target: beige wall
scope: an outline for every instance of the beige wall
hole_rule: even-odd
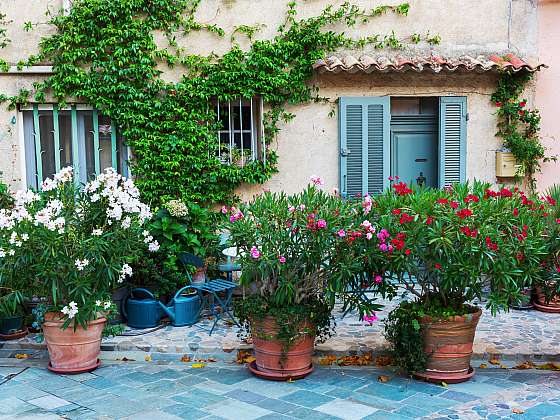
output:
[[[443,39],[440,46],[430,46],[424,43],[398,54],[458,56],[513,52],[528,60],[536,59],[537,43],[537,10],[533,0],[417,0],[411,2],[410,16],[406,17],[390,14],[374,20],[371,24],[348,30],[347,34],[358,37],[376,33],[388,33],[393,29],[400,38],[415,32],[437,34]],[[468,99],[468,147],[467,176],[495,182],[494,154],[497,144],[494,110],[489,101],[495,77],[481,74],[420,76],[412,72],[406,75],[318,76],[317,82],[321,88],[321,94],[334,100],[341,96],[374,95],[466,95]],[[330,188],[338,185],[338,119],[327,117],[331,107],[326,104],[310,104],[292,108],[296,115],[295,120],[283,127],[275,143],[279,156],[279,172],[264,186],[274,190],[297,191],[305,185],[312,174],[322,175]],[[206,53],[212,52],[223,53],[231,47],[229,36],[234,27],[241,24],[266,24],[256,38],[271,38],[283,18],[288,0],[204,0],[197,14],[199,21],[218,25],[227,31],[223,40],[204,32],[191,34],[187,39],[179,37],[179,42],[193,52]],[[52,33],[53,29],[44,23],[46,9],[59,10],[63,0],[0,0],[0,9],[14,22],[10,25],[8,35],[13,41],[6,49],[0,51],[0,56],[13,64],[36,51],[40,36]],[[4,179],[16,187],[24,186],[24,170],[22,163],[20,115],[1,108],[0,113],[0,170],[4,172]],[[20,87],[29,85],[40,75],[0,74],[0,92],[15,93]],[[317,15],[327,4],[341,4],[344,0],[307,0],[299,2],[300,17]],[[370,8],[380,4],[399,4],[398,0],[375,1],[367,0],[354,0],[357,5]],[[177,80],[181,69],[166,70],[165,79]],[[27,21],[39,24],[33,32],[25,32],[22,25]],[[262,186],[244,188],[244,196],[260,190]],[[165,46],[165,40],[159,35],[159,42]],[[11,124],[12,116],[16,116],[16,124]],[[243,46],[243,35],[238,36]]]
[[[560,109],[560,1],[548,1],[539,3],[539,50],[540,60],[551,67],[539,73],[537,80],[536,104],[540,110],[542,118],[542,133],[548,156],[558,155],[560,159],[560,126],[558,116]],[[542,164],[542,173],[539,177],[539,189],[544,190],[549,186],[555,183],[560,183],[560,161]]]

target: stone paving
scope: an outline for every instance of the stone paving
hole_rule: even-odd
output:
[[[107,362],[94,372],[71,376],[58,376],[45,369],[43,362],[0,359],[0,419],[129,419],[133,420],[216,419],[248,420],[257,419],[377,419],[403,420],[413,418],[440,419],[560,419],[560,373],[540,370],[478,369],[474,378],[467,383],[444,386],[429,384],[397,375],[390,368],[319,367],[306,379],[290,382],[269,382],[251,376],[246,367],[222,362],[208,364],[200,369],[191,363],[143,362]],[[387,382],[378,382],[380,374],[389,377]]]
[[[175,360],[185,353],[196,358],[206,358],[211,357],[227,361],[235,358],[236,350],[252,347],[238,338],[236,328],[221,321],[212,335],[197,327],[178,327],[166,326],[158,330],[146,334],[141,330],[129,330],[125,334],[142,334],[134,336],[122,336],[104,339],[102,347],[102,358],[112,360],[125,357],[142,361],[147,353],[155,360]],[[560,360],[560,314],[549,314],[532,310],[526,311],[512,310],[508,313],[501,313],[494,317],[485,310],[477,328],[474,346],[475,357],[482,358],[496,357],[516,360],[533,359]],[[371,326],[358,320],[356,314],[349,314],[341,319],[340,307],[334,310],[337,325],[336,334],[325,343],[316,345],[318,357],[325,354],[344,355],[365,352],[383,353],[388,347],[383,335],[383,322],[378,322]],[[38,358],[46,357],[45,344],[37,342],[35,336],[31,335],[16,342],[0,342],[0,357],[12,357],[16,353],[27,352]],[[385,308],[378,314],[381,320],[398,302],[385,302]],[[198,325],[208,329],[213,321],[204,318]]]

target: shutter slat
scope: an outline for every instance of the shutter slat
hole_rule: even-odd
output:
[[[378,194],[382,192],[384,188],[384,149],[384,110],[382,104],[368,105],[368,189],[370,194]]]
[[[349,198],[362,193],[362,178],[363,174],[362,157],[362,132],[363,128],[362,105],[346,105],[346,147],[349,153],[347,160],[347,169],[346,192]]]

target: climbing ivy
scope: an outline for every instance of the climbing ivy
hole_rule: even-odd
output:
[[[7,31],[6,26],[9,23],[6,19],[6,15],[0,11],[0,49],[4,48],[11,42],[7,35]],[[8,63],[4,60],[0,58],[0,71],[8,71],[9,67]]]
[[[327,29],[332,24],[343,24],[349,27],[367,23],[374,17],[389,13],[406,16],[409,10],[409,3],[364,9],[347,2],[338,7],[328,6],[318,16],[302,19],[297,16],[296,1],[288,2],[286,15],[275,36],[269,40],[252,40],[262,25],[236,27],[231,35],[232,48],[221,57],[194,55],[179,46],[177,34],[205,30],[217,37],[225,36],[224,30],[216,26],[198,23],[194,16],[201,0],[76,0],[69,15],[58,14],[50,21],[59,31],[42,39],[39,53],[20,63],[19,67],[48,62],[53,64],[53,74],[33,87],[35,100],[44,102],[49,95],[62,104],[70,98],[91,104],[116,122],[135,156],[131,164],[144,200],[156,205],[171,199],[195,200],[207,204],[234,200],[234,189],[242,183],[263,183],[276,171],[277,155],[268,145],[278,131],[278,122],[290,120],[295,116],[284,109],[287,104],[299,104],[320,99],[317,88],[309,84],[312,74],[312,65],[327,54],[341,48],[352,48],[372,44],[377,48],[403,46],[394,33],[351,39],[343,33]],[[265,116],[266,159],[249,162],[244,167],[222,163],[217,156],[216,130],[220,128],[212,107],[212,100],[227,101],[231,99],[261,97],[268,108]],[[162,80],[159,65],[163,63],[171,67],[182,66],[185,72],[177,83]],[[31,92],[23,91],[16,97],[0,97],[12,107],[29,99]],[[235,36],[242,34],[252,41],[250,48],[244,51],[235,41]],[[155,32],[164,32],[169,45],[159,48],[154,37]],[[440,38],[426,34],[426,42],[437,43]],[[419,34],[407,38],[418,43]]]
[[[512,152],[524,173],[530,187],[533,191],[536,186],[535,173],[540,170],[540,163],[545,157],[545,150],[540,140],[540,124],[541,118],[538,109],[527,109],[527,99],[521,99],[527,85],[533,78],[533,74],[526,72],[515,73],[509,70],[503,70],[491,99],[498,108],[498,130],[497,135],[503,139],[503,145]]]

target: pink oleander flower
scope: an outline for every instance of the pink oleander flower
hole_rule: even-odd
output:
[[[386,229],[381,229],[377,235],[377,238],[381,241],[385,241],[390,235]]]
[[[222,206],[221,211],[222,214],[226,214],[228,212],[228,208],[226,206]]]
[[[371,210],[373,205],[373,201],[369,195],[366,195],[362,203],[362,207],[364,212],[364,215],[367,215]]]
[[[379,248],[382,252],[386,252],[388,249],[387,245],[385,243],[381,243],[379,246]]]
[[[380,284],[383,280],[382,276],[378,275],[376,275],[374,279],[375,283],[379,284],[379,282]]]
[[[344,229],[340,229],[337,233],[338,236],[341,237],[341,238],[346,236],[346,231],[345,233]]]
[[[321,229],[326,228],[327,226],[327,222],[323,219],[319,219],[317,222],[317,227]]]
[[[250,255],[251,253],[252,258],[257,259],[261,256],[261,252],[255,247],[257,246],[252,246],[250,250]]]
[[[324,185],[324,181],[321,177],[314,175],[312,176],[311,176],[310,180],[314,185],[318,186],[322,186]]]
[[[280,263],[282,263],[282,264],[286,262],[286,258],[283,256],[279,256],[279,258],[278,258]]]
[[[370,326],[374,324],[373,323],[377,321],[378,319],[377,315],[374,313],[366,315],[363,318],[363,320],[369,324]]]
[[[370,232],[369,231],[366,235],[367,240],[371,240],[373,238],[373,234]]]
[[[291,213],[295,212],[296,208],[293,206],[289,206],[288,209],[289,212]]]

